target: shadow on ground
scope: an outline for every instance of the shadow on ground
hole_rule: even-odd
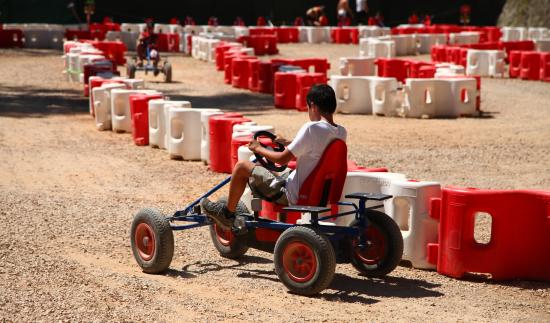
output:
[[[50,115],[71,114],[88,113],[88,98],[84,97],[81,91],[69,89],[55,90],[50,89],[24,86],[7,86],[0,84],[0,116],[18,118],[31,117],[38,118]]]

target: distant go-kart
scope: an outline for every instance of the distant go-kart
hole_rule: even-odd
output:
[[[136,71],[144,71],[146,75],[148,72],[152,72],[156,76],[160,73],[164,74],[164,81],[169,84],[172,80],[172,67],[170,63],[166,60],[161,62],[159,57],[159,63],[155,64],[153,60],[160,53],[154,48],[148,46],[146,50],[146,58],[144,64],[140,64],[137,58],[134,58],[134,60],[127,63],[127,75],[130,79],[135,78]]]
[[[347,146],[342,140],[335,140],[326,149],[319,163],[300,189],[300,195],[310,192],[309,204],[283,207],[281,212],[295,212],[308,213],[310,218],[290,223],[283,219],[277,221],[260,217],[262,200],[272,200],[255,191],[251,214],[242,201],[238,203],[238,216],[232,229],[226,230],[219,227],[203,214],[199,202],[230,182],[230,176],[183,209],[170,216],[164,216],[157,210],[148,208],[140,210],[133,219],[130,232],[131,246],[136,261],[144,272],[152,274],[161,273],[168,269],[172,260],[174,249],[173,231],[183,230],[210,225],[210,234],[214,245],[222,257],[233,259],[243,256],[249,247],[273,253],[276,275],[289,290],[299,295],[314,295],[328,287],[334,275],[336,263],[350,263],[361,273],[370,277],[382,277],[394,270],[400,261],[403,253],[403,241],[399,226],[387,215],[374,209],[382,206],[366,207],[367,201],[383,201],[393,196],[383,194],[363,193],[346,194],[346,198],[355,199],[357,203],[339,201],[347,171]],[[287,165],[277,165],[256,153],[256,160],[265,167],[276,172],[283,171]],[[324,206],[328,203],[352,207],[351,211],[321,216],[332,209]],[[275,136],[267,131],[260,131],[253,137],[269,137],[276,152],[286,149],[281,144],[274,142]],[[345,215],[354,215],[354,219],[349,226],[337,226],[332,220]],[[227,203],[227,199],[223,198],[218,202]]]

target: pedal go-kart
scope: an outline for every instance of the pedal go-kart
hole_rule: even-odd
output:
[[[140,210],[134,218],[131,227],[131,246],[135,259],[144,272],[154,274],[162,273],[170,266],[174,249],[173,231],[209,226],[213,244],[222,257],[234,259],[244,255],[250,247],[273,253],[276,275],[291,292],[302,295],[314,295],[325,289],[332,282],[336,263],[351,263],[362,274],[372,277],[382,277],[394,270],[400,261],[403,253],[403,238],[397,225],[387,214],[374,210],[380,206],[366,207],[368,200],[382,201],[393,196],[360,192],[346,195],[347,199],[356,199],[357,203],[339,202],[347,170],[347,148],[343,141],[335,140],[326,149],[318,165],[302,185],[299,203],[308,202],[307,206],[297,205],[285,207],[272,205],[282,211],[278,221],[260,216],[262,203],[258,192],[253,192],[255,197],[252,201],[252,214],[241,200],[238,205],[238,215],[231,230],[222,230],[201,212],[200,203],[201,199],[209,196],[228,183],[230,176],[182,210],[176,211],[173,215],[165,217],[159,211],[149,208]],[[279,172],[285,169],[286,165],[277,165],[256,153],[257,162],[268,169]],[[324,206],[328,203],[349,206],[351,211],[321,216],[332,209]],[[254,138],[269,137],[276,152],[284,150],[284,146],[274,142],[275,135],[263,131],[255,134]],[[336,226],[332,220],[351,214],[356,216],[350,226]],[[286,221],[280,219],[295,217],[301,213],[301,219]],[[220,202],[228,201],[223,197]]]
[[[164,81],[169,84],[172,80],[172,66],[166,59],[161,63],[159,57],[159,62],[155,64],[154,59],[161,54],[154,48],[148,46],[146,50],[146,57],[144,65],[140,63],[137,57],[134,57],[133,61],[129,61],[127,64],[127,76],[132,79],[135,78],[136,71],[144,71],[147,76],[147,72],[153,72],[154,76],[156,76],[160,73],[164,74]]]

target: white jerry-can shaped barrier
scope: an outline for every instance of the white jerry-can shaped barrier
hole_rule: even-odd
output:
[[[191,108],[191,102],[187,101],[174,101],[159,99],[155,99],[148,102],[149,121],[149,138],[150,146],[154,148],[167,149],[167,136],[168,122],[167,111],[169,106],[176,106],[186,108]]]
[[[453,78],[445,80],[450,86],[451,95],[453,99],[453,105],[454,111],[449,116],[453,117],[457,116],[466,115],[473,116],[476,112],[476,108],[477,86],[475,78]],[[440,112],[441,116],[446,116],[441,113]]]
[[[137,90],[141,89],[145,89],[145,81],[142,79],[134,79],[124,78],[122,79],[121,79],[128,89]]]
[[[169,105],[168,119],[169,117],[168,142],[167,149],[172,159],[177,159],[181,158],[185,160],[200,160],[201,154],[201,125],[200,121],[201,117],[201,111],[198,109],[183,108]]]
[[[205,162],[206,164],[210,164],[210,145],[209,124],[209,117],[216,115],[221,115],[224,113],[217,109],[205,109],[201,115],[201,160]]]
[[[527,33],[527,39],[536,41],[537,40],[541,40],[545,38],[548,31],[548,28],[542,27],[529,27]]]
[[[528,31],[526,27],[502,27],[501,30],[502,34],[501,39],[501,41],[519,41],[526,40],[528,35]]]
[[[505,64],[504,63],[504,51],[496,50],[482,50],[468,49],[467,58],[466,75],[493,76],[503,76]]]
[[[385,213],[392,217],[399,227],[403,237],[404,246],[403,255],[403,260],[409,260],[414,268],[429,269],[435,269],[435,265],[431,264],[427,261],[427,245],[430,243],[437,243],[438,239],[438,221],[430,217],[429,212],[430,198],[441,198],[441,187],[439,183],[435,182],[412,181],[402,180],[393,180],[386,193],[394,197],[384,201],[384,207]]]
[[[258,132],[261,131],[267,131],[275,134],[275,130],[274,126],[268,125],[258,125],[254,122],[244,122],[246,123],[239,124],[235,124],[233,127],[233,136],[253,135]]]
[[[437,105],[436,99],[438,87],[436,86],[437,82],[433,79],[414,79],[408,78],[404,87],[405,97],[405,116],[414,118],[429,117],[436,117]]]
[[[357,200],[344,198],[348,194],[361,192],[372,193],[376,193],[389,194],[389,191],[392,181],[399,180],[406,180],[406,176],[400,173],[378,172],[348,172],[346,178],[342,193],[340,200],[342,202],[352,202],[357,204]],[[341,226],[349,226],[355,218],[354,214],[338,217],[335,221],[336,225]],[[382,206],[378,210],[385,213],[383,202],[368,200],[365,207]],[[351,211],[353,211],[353,207],[349,206],[341,205],[338,212],[341,213]]]
[[[372,105],[369,87],[369,77],[353,76],[347,76],[333,75],[330,80],[330,84],[336,95],[337,107],[336,111],[340,113],[359,114],[372,114]]]
[[[391,29],[387,27],[369,26],[359,26],[358,29],[360,38],[375,37],[385,36],[391,34]]]
[[[319,43],[330,42],[330,31],[329,27],[308,27],[307,32],[307,42],[310,43]]]
[[[416,39],[414,34],[406,34],[402,35],[395,35],[379,37],[378,39],[381,41],[393,41],[395,48],[395,56],[416,55],[417,51]]]
[[[505,65],[505,52],[502,50],[488,50],[489,60],[489,70],[488,72],[490,76],[499,77],[504,77],[506,63]]]
[[[200,42],[203,38],[199,36],[192,36],[191,47],[191,57],[195,59],[200,59],[199,53],[200,53],[199,47],[200,43],[199,45]]]
[[[220,42],[220,40],[216,39],[209,39],[207,43],[206,54],[205,60],[208,62],[212,63],[215,62],[215,57],[216,53],[215,50],[217,46]]]
[[[480,32],[469,32],[463,31],[465,32],[455,33],[450,33],[449,36],[449,44],[475,44],[479,43],[480,36]]]
[[[370,76],[374,75],[375,68],[374,67],[375,58],[369,57],[340,57],[340,71],[341,75],[346,76]]]
[[[436,64],[436,69],[435,78],[445,76],[461,76],[465,75],[465,69],[463,66],[449,63],[438,63],[440,64]]]
[[[96,128],[101,131],[105,130],[109,130],[112,128],[111,119],[111,99],[110,92],[114,89],[118,89],[125,88],[125,84],[115,83],[110,83],[93,89],[92,92],[94,107]]]
[[[372,105],[372,112],[374,115],[395,116],[398,112],[397,110],[402,107],[398,99],[398,83],[396,78],[388,77],[370,77],[369,91]]]
[[[421,54],[430,54],[432,46],[436,45],[445,44],[447,43],[447,38],[446,34],[416,34],[416,41],[418,48],[418,52]]]
[[[139,93],[150,94],[155,94],[160,92],[153,90],[144,90],[124,89],[120,89],[119,88],[111,90],[111,114],[112,130],[120,133],[127,132],[131,133],[132,131],[131,112],[129,98],[130,95]]]
[[[139,24],[131,23],[122,23],[120,27],[121,31],[124,32],[131,32],[138,33],[140,32],[140,28]]]
[[[359,56],[363,57],[386,58],[392,58],[396,56],[395,41],[391,40],[381,40],[373,38],[360,39],[360,52]]]

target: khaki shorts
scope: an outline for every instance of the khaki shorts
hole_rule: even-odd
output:
[[[278,176],[261,166],[255,166],[249,179],[248,183],[254,195],[258,194],[260,198],[266,197],[276,204],[284,205],[288,205],[285,184],[286,186],[286,181],[291,171],[287,171]]]

